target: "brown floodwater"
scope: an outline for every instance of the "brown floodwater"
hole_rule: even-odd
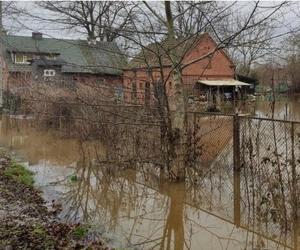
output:
[[[214,174],[205,179],[201,179],[197,185],[171,183],[158,175],[152,174],[150,166],[145,166],[141,169],[123,169],[117,166],[112,166],[100,161],[107,153],[104,145],[97,141],[84,143],[74,139],[65,139],[60,136],[59,131],[39,129],[34,126],[34,120],[2,116],[0,123],[0,145],[11,150],[20,161],[25,162],[28,168],[35,172],[36,185],[42,190],[46,201],[56,200],[63,204],[63,210],[59,217],[63,220],[86,222],[91,224],[94,231],[100,233],[104,239],[116,248],[135,249],[190,249],[194,250],[237,249],[290,249],[292,244],[286,239],[278,227],[274,232],[268,229],[273,225],[271,221],[267,223],[268,231],[264,226],[253,224],[250,217],[237,215],[234,208],[233,173],[227,170],[230,163],[222,159],[223,168],[218,169]],[[276,118],[285,118],[293,120],[300,120],[300,107],[297,101],[287,103],[284,101],[276,103],[275,110]],[[268,116],[271,110],[268,102],[256,102],[255,107],[255,113],[259,116]],[[242,204],[242,211],[246,211],[245,204]]]

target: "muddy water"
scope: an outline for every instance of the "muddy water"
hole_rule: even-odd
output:
[[[114,246],[118,248],[141,249],[202,249],[206,250],[215,249],[285,249],[279,242],[281,233],[274,235],[273,240],[260,233],[258,229],[246,222],[239,227],[235,220],[236,216],[233,203],[234,197],[232,190],[232,173],[220,170],[214,177],[203,181],[197,186],[170,183],[159,177],[147,174],[148,168],[141,171],[120,169],[100,162],[99,159],[105,158],[106,152],[105,148],[101,143],[95,142],[83,143],[76,140],[62,139],[56,131],[33,128],[33,120],[10,118],[3,116],[0,122],[0,144],[12,150],[23,161],[27,161],[29,168],[35,172],[36,184],[43,190],[45,198],[49,201],[54,199],[63,204],[63,210],[60,216],[63,220],[88,222],[92,225],[94,230],[98,231]],[[267,104],[260,103],[257,109],[257,115],[265,115],[269,112]],[[297,103],[290,109],[290,114],[297,120],[298,108]],[[278,110],[286,110],[286,106],[282,105]]]
[[[267,101],[268,97],[257,97],[257,101],[253,102],[246,102],[248,103],[241,102],[237,104],[237,110],[242,113],[247,113],[259,117],[267,117],[271,118],[272,116],[276,119],[284,119],[291,120],[300,121],[300,96],[286,97],[288,96],[283,96],[285,95],[276,97],[274,109],[273,113],[273,105],[271,101]],[[231,103],[227,103],[221,110],[226,113],[233,113],[234,109]]]
[[[284,98],[278,98],[280,99],[275,102],[274,111],[274,118],[281,119],[285,119],[289,120],[300,121],[300,97],[293,97],[293,101],[288,101],[287,99],[283,97]],[[270,102],[266,101],[257,101],[254,106],[254,111],[256,116],[263,117],[272,117],[272,105]]]

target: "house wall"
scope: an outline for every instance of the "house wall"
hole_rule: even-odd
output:
[[[5,50],[3,46],[4,45],[0,43],[0,108],[4,107],[3,106],[3,93],[7,84],[8,76],[9,75],[8,72],[7,65],[5,61],[5,57],[4,56]],[[0,33],[0,38],[2,34],[1,35],[1,30]]]
[[[8,72],[8,75],[6,83],[5,90],[13,92],[13,93],[18,91],[20,89],[26,88],[28,85],[32,83],[32,76],[31,72]]]
[[[46,83],[51,84],[55,83],[59,87],[69,87],[77,83],[86,84],[107,84],[118,85],[122,86],[122,76],[116,75],[91,74],[83,73],[69,73],[61,71],[61,66],[57,65],[50,65],[46,66],[37,64],[34,62],[31,64],[13,64],[13,66],[18,66],[12,71],[8,72],[7,66],[5,71],[7,72],[5,81],[5,89],[9,90],[13,90],[17,89],[21,87],[25,87],[34,82],[37,83]],[[55,69],[55,76],[49,77],[44,78],[44,69]],[[7,50],[6,58],[2,60],[5,64],[5,60],[10,60],[11,55]],[[37,54],[33,54],[37,58],[41,56]]]
[[[63,76],[61,70],[61,66],[39,66],[33,63],[32,68],[32,78],[34,82],[47,83],[51,84],[52,83],[58,85],[56,86],[61,86],[62,81],[64,77]],[[55,75],[50,77],[44,77],[44,70],[53,70],[55,71]]]
[[[190,65],[183,69],[182,74],[183,82],[187,90],[191,91],[197,81],[201,79],[212,80],[233,79],[235,71],[233,63],[223,50],[219,50],[212,55],[211,59],[205,58]],[[162,79],[160,69],[153,69],[150,74],[147,69],[137,69],[133,70],[124,70],[124,101],[129,104],[132,103],[145,104],[145,84],[147,81],[151,82],[157,80]],[[200,40],[196,47],[185,56],[183,60],[183,65],[187,64],[207,54],[215,49],[216,45],[212,38],[207,35]],[[174,85],[170,76],[171,68],[169,67],[164,67],[163,72],[167,95],[171,97],[174,93]],[[154,89],[151,83],[151,101],[155,100],[153,96]],[[132,84],[136,83],[136,94],[133,94]],[[136,99],[132,97],[136,95]]]
[[[46,67],[42,67],[34,68],[32,72],[9,72],[8,77],[7,86],[7,90],[16,93],[31,85],[32,83],[41,84],[47,84],[51,86],[66,88],[72,88],[82,86],[88,86],[93,87],[95,91],[99,96],[100,98],[103,97],[103,99],[110,100],[118,94],[123,101],[123,93],[120,93],[120,86],[122,86],[122,76],[99,75],[75,73],[62,73],[60,67],[56,66],[48,66]],[[54,69],[56,73],[54,77],[44,79],[44,69]],[[116,90],[119,93],[115,93]]]
[[[112,101],[117,99],[121,101],[123,101],[124,95],[123,96],[122,85],[122,80],[123,82],[122,76],[102,75],[80,74],[70,74],[76,86],[85,86],[89,87],[93,91],[92,95],[95,95],[95,98],[98,100],[108,101]]]

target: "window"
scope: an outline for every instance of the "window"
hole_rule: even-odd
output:
[[[16,54],[15,57],[15,63],[23,63],[23,55],[20,54]]]
[[[55,70],[51,69],[48,69],[44,70],[44,76],[47,77],[51,77],[55,76]]]
[[[131,95],[132,99],[136,99],[137,97],[137,88],[136,83],[133,82],[132,85],[132,91]]]
[[[144,102],[146,106],[150,104],[150,82],[147,81],[145,84],[145,94],[144,92],[145,99],[144,97]]]
[[[123,88],[121,86],[121,85],[114,88],[115,94],[114,92],[115,96],[115,101],[118,103],[122,102],[124,98],[123,95]]]
[[[29,61],[33,59],[33,55],[29,54],[30,55],[24,55],[25,63],[30,63],[27,61]]]
[[[13,54],[13,59],[16,64],[28,64],[31,62],[27,62],[30,60],[35,59],[40,59],[41,57],[41,55],[40,54],[24,53],[17,53]],[[47,54],[46,56],[44,55],[45,58],[49,60],[53,60],[57,59],[57,55],[55,54]]]
[[[27,61],[34,59],[32,58],[34,57],[30,54],[26,54],[28,55],[24,54],[16,53],[14,57],[14,60],[16,64],[27,64],[31,63]]]
[[[54,54],[50,54],[45,57],[50,60],[55,60],[56,59],[56,55]]]
[[[24,64],[25,63],[24,59],[24,55],[22,54],[16,54],[15,57],[15,63]]]
[[[143,82],[140,82],[140,89],[143,89]]]

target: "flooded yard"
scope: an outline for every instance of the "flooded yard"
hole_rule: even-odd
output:
[[[35,172],[36,185],[42,190],[45,198],[49,203],[53,200],[62,204],[63,210],[60,215],[61,220],[86,222],[91,224],[95,230],[101,232],[104,238],[113,246],[117,248],[136,249],[202,249],[206,250],[225,249],[292,249],[291,236],[281,228],[271,218],[258,224],[254,215],[246,214],[248,207],[243,198],[241,202],[242,214],[236,214],[234,203],[237,198],[233,189],[235,181],[232,166],[232,153],[228,148],[231,138],[230,133],[222,133],[231,129],[232,124],[226,120],[224,130],[217,130],[218,134],[223,134],[227,145],[216,143],[218,155],[211,154],[209,149],[203,157],[212,161],[211,156],[214,160],[215,167],[204,178],[196,177],[198,183],[171,183],[158,174],[152,174],[150,166],[144,166],[138,169],[113,166],[100,160],[108,153],[104,145],[97,141],[82,142],[74,139],[64,139],[60,136],[59,131],[38,129],[34,126],[34,120],[3,116],[0,122],[0,142],[1,146],[11,149],[19,160],[26,163],[29,169]],[[276,118],[285,118],[293,120],[300,120],[300,107],[298,102],[292,102],[287,105],[279,102],[275,106]],[[269,103],[259,102],[255,104],[257,116],[267,116],[271,113]],[[218,139],[216,135],[202,138],[205,142]]]

